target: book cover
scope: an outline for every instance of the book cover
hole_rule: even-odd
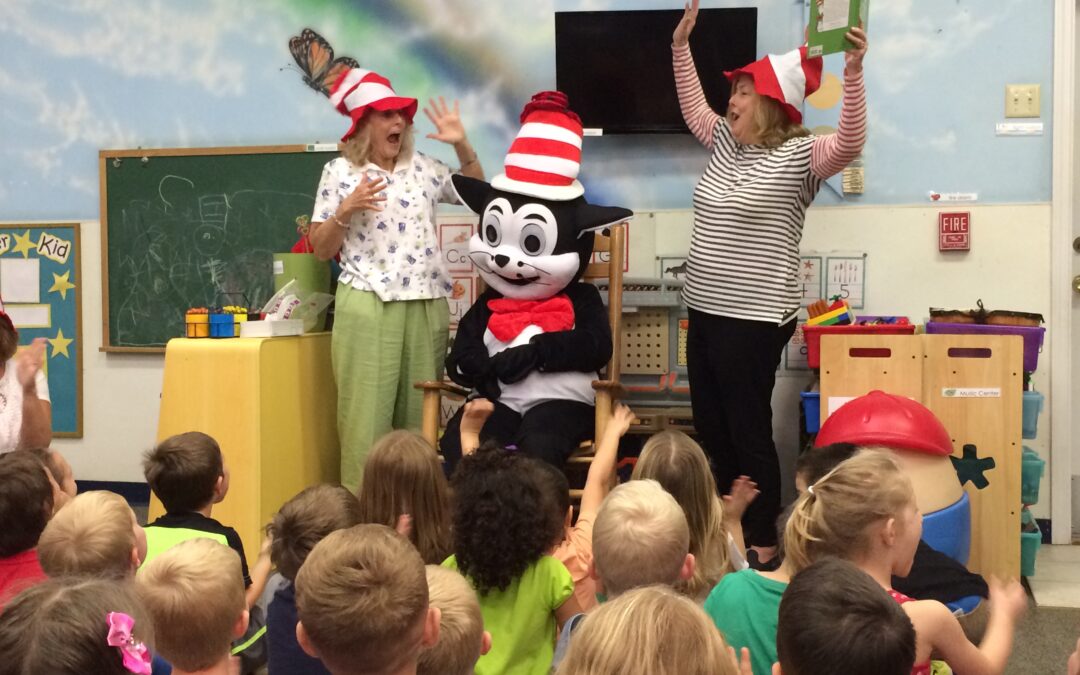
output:
[[[861,23],[865,31],[867,25],[869,0],[811,0],[811,8],[808,35],[808,56],[813,57],[826,55],[852,49],[853,45],[844,37],[847,32]]]

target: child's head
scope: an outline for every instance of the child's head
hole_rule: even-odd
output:
[[[559,512],[548,492],[536,477],[538,472],[532,463],[538,461],[485,444],[477,452],[462,459],[451,480],[453,508],[453,533],[454,549],[459,570],[470,579],[481,596],[495,589],[504,590],[532,564],[552,549],[564,534],[564,512]]]
[[[614,673],[633,673],[637,675],[737,675],[737,667],[720,632],[697,604],[665,587],[652,586],[628,591],[616,599],[602,605],[588,616],[575,633],[564,661],[557,671],[560,675],[610,675]]]
[[[693,576],[694,558],[689,552],[689,531],[683,511],[674,498],[655,481],[646,479],[632,481],[617,486],[604,500],[596,517],[593,530],[593,571],[606,595],[611,598],[633,588],[655,584],[672,585]]]
[[[417,660],[421,649],[436,644],[439,632],[439,610],[429,607],[428,588],[423,560],[411,542],[384,525],[364,524],[331,533],[315,546],[296,577],[297,641],[307,653],[321,660],[334,675],[394,672]]]
[[[6,558],[36,547],[40,536],[53,512],[55,495],[54,490],[55,483],[37,457],[29,452],[15,451],[0,455],[0,524],[0,558]]]
[[[272,520],[267,529],[272,538],[271,551],[271,561],[281,575],[290,581],[294,581],[300,568],[315,545],[331,532],[352,527],[360,522],[359,505],[355,496],[343,486],[317,485],[305,489],[284,504]]]
[[[77,496],[55,515],[45,528],[38,542],[38,556],[43,570],[50,576],[77,575],[122,578],[132,576],[146,554],[146,538],[126,500],[117,494],[105,491],[90,491]]]
[[[807,486],[814,484],[839,464],[855,455],[859,448],[855,444],[840,442],[818,447],[812,448],[800,455],[796,461],[794,483],[799,494],[805,493]]]
[[[144,455],[143,469],[146,480],[155,494],[169,513],[197,511],[222,500],[228,490],[228,477],[220,447],[212,437],[200,432],[188,432],[167,438]]]
[[[683,509],[690,530],[690,552],[694,555],[696,567],[693,578],[684,586],[689,595],[698,595],[709,590],[730,567],[726,529],[723,523],[723,506],[706,456],[701,447],[686,434],[676,431],[664,431],[651,437],[644,446],[632,474],[633,479],[648,478],[655,480],[672,495]]]
[[[449,492],[446,477],[436,452],[423,438],[414,432],[399,430],[385,435],[374,444],[366,461],[363,480],[359,494],[361,522],[381,524],[394,527],[399,516],[407,512],[412,518],[412,528],[410,537],[427,563],[438,564],[450,554],[449,509]]]
[[[23,592],[6,605],[0,619],[0,674],[47,673],[58,675],[131,675],[124,665],[122,648],[109,645],[110,613],[129,616],[134,622],[129,631],[134,643],[127,650],[134,655],[139,642],[151,647],[154,640],[153,629],[130,583],[113,580],[68,577],[45,581]],[[113,616],[114,624],[123,621],[122,617]]]
[[[842,672],[905,675],[910,673],[916,656],[915,631],[906,613],[873,579],[850,563],[833,557],[825,557],[795,575],[785,591],[780,604],[777,634],[777,654],[783,675],[823,675]]]
[[[426,570],[430,606],[439,609],[441,613],[439,635],[437,643],[421,652],[418,663],[417,675],[472,675],[476,663],[481,655],[487,652],[491,645],[491,635],[484,630],[483,619],[476,594],[465,578],[455,571],[435,565],[427,565]]]
[[[30,450],[42,463],[49,471],[54,480],[58,485],[62,494],[61,503],[54,510],[65,504],[77,495],[77,487],[71,466],[63,455],[57,451],[48,448]]]
[[[559,521],[562,525],[563,536],[570,527],[573,513],[570,498],[570,490],[568,480],[563,472],[548,462],[530,458],[525,465],[539,489],[541,496],[544,501],[543,511],[551,518],[553,525]],[[554,544],[559,543],[564,537],[558,535]]]
[[[842,462],[815,483],[796,501],[785,528],[784,542],[788,562],[795,573],[827,554],[856,562],[883,547],[890,549],[894,575],[907,576],[921,535],[921,521],[910,480],[886,452],[865,450]]]
[[[156,644],[158,653],[176,668],[186,671],[196,671],[211,667],[229,656],[231,642],[246,631],[248,616],[239,555],[229,547],[207,538],[197,538],[181,542],[155,557],[141,568],[136,577],[137,591],[156,627]]]

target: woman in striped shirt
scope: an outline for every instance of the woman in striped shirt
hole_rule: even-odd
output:
[[[771,55],[726,75],[732,83],[726,116],[715,113],[705,99],[687,43],[698,13],[698,0],[692,0],[673,34],[673,64],[680,107],[690,129],[712,155],[694,193],[694,219],[683,298],[689,308],[688,367],[695,426],[713,463],[719,489],[725,493],[740,474],[757,481],[761,494],[749,507],[744,522],[751,559],[763,564],[776,554],[776,520],[780,505],[780,470],[772,433],[771,397],[781,353],[794,331],[801,298],[797,281],[799,250],[806,210],[826,178],[840,171],[861,152],[865,140],[866,114],[861,65],[867,48],[866,34],[858,27],[846,35],[855,48],[845,53],[844,96],[837,133],[813,137],[801,123],[800,103],[820,84],[821,59],[807,60],[804,48],[781,55]]]

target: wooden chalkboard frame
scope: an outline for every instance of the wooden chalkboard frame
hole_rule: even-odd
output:
[[[102,304],[102,344],[99,348],[99,352],[116,353],[131,353],[164,354],[165,346],[157,347],[118,346],[111,344],[110,327],[108,241],[108,204],[106,163],[115,159],[190,156],[273,154],[279,154],[329,151],[327,144],[297,144],[291,145],[218,147],[138,149],[108,149],[99,151],[99,170]]]

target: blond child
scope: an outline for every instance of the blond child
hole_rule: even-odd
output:
[[[62,454],[55,450],[46,448],[29,450],[32,454],[38,458],[50,473],[60,489],[61,495],[53,511],[57,511],[77,495],[77,487],[70,464]]]
[[[757,486],[747,477],[741,476],[733,483],[731,494],[722,498],[718,495],[715,480],[702,447],[685,434],[677,431],[665,431],[652,436],[644,446],[632,474],[633,479],[649,478],[655,480],[674,497],[684,511],[690,530],[690,551],[694,556],[696,565],[694,576],[677,587],[692,598],[702,602],[725,573],[746,567],[741,519],[747,507],[758,494]]]
[[[154,641],[154,630],[131,584],[110,580],[67,577],[45,581],[22,593],[4,608],[0,623],[0,675],[24,675],[30,673],[47,673],[51,675],[129,675],[133,673],[151,673],[151,660],[149,650]]]
[[[567,495],[564,477],[561,489],[551,487],[552,473],[544,471],[540,461],[487,445],[462,458],[450,482],[454,496],[453,531],[455,553],[443,565],[463,573],[477,592],[485,625],[492,634],[492,650],[477,661],[476,672],[480,675],[508,673],[542,675],[550,670],[557,629],[581,609],[573,593],[573,582],[567,568],[549,553],[563,540]]]
[[[105,491],[91,491],[76,496],[50,520],[38,541],[38,557],[47,576],[82,575],[123,579],[133,576],[146,554],[146,537],[127,501],[117,494]]]
[[[683,511],[674,498],[655,481],[643,478],[617,486],[605,500],[599,510],[593,535],[594,556],[589,572],[599,591],[608,601],[634,588],[652,585],[672,586],[693,577],[695,559],[689,552],[689,530]],[[587,615],[579,615],[570,619],[561,632],[554,660],[556,667],[564,658],[573,634]]]
[[[146,481],[167,512],[147,526],[147,562],[177,543],[196,537],[208,537],[231,548],[239,555],[248,608],[252,607],[263,592],[270,572],[269,546],[264,542],[258,559],[250,574],[242,542],[236,531],[212,518],[213,506],[225,499],[229,486],[229,472],[218,442],[206,434],[194,431],[170,436],[144,455],[143,468]]]
[[[401,516],[408,515],[411,521],[411,531],[408,535],[427,564],[439,564],[451,553],[449,491],[447,481],[437,454],[423,438],[414,432],[399,430],[388,433],[377,441],[370,451],[364,466],[362,483],[358,497],[360,505],[360,522],[397,527]]]
[[[557,670],[558,675],[693,675],[737,675],[739,669],[733,653],[699,607],[689,599],[666,587],[652,586],[632,590],[601,606],[589,616],[576,635],[565,660]]]
[[[315,545],[297,575],[296,590],[299,621],[296,630],[299,643],[308,654],[320,659],[333,675],[414,675],[421,650],[438,643],[440,611],[429,606],[428,588],[423,560],[408,540],[387,526],[366,524],[331,533]]]
[[[624,405],[618,405],[595,447],[595,454],[589,468],[578,511],[577,520],[573,521],[573,510],[568,508],[565,517],[563,539],[552,555],[566,566],[573,580],[575,598],[585,612],[597,605],[597,589],[594,577],[588,573],[593,556],[593,530],[598,510],[615,481],[614,472],[617,460],[619,441],[634,422],[634,414]],[[471,454],[479,445],[480,431],[495,408],[490,401],[480,398],[467,402],[461,422],[461,445],[464,454]],[[558,490],[562,487],[556,478],[549,489]]]
[[[906,675],[911,672],[915,657],[915,633],[910,620],[898,604],[870,577],[849,562],[827,556],[799,572],[792,580],[780,604],[777,637],[778,663],[773,666],[772,675],[831,675],[835,673],[872,673],[876,675]]]
[[[292,673],[304,673],[314,675],[328,672],[319,660],[307,655],[297,642],[295,630],[297,619],[295,580],[298,573],[314,546],[332,532],[354,526],[360,522],[359,504],[355,496],[343,486],[320,485],[306,488],[283,505],[268,527],[271,540],[271,560],[285,581],[275,592],[267,610],[267,625],[268,669],[269,675],[288,675]]]
[[[440,610],[441,616],[438,642],[420,653],[417,670],[417,675],[473,675],[477,660],[491,649],[491,634],[484,630],[482,613],[475,594],[465,578],[455,571],[433,565],[426,565],[430,606]]]
[[[185,675],[189,673],[227,674],[232,664],[231,642],[243,635],[247,627],[248,615],[241,580],[240,561],[235,552],[223,545],[206,538],[196,538],[179,543],[147,563],[136,575],[136,590],[156,629],[156,652],[172,665],[174,675]]]
[[[811,485],[795,504],[785,529],[784,540],[787,559],[796,573],[824,555],[847,559],[868,574],[898,602],[911,620],[917,636],[915,665],[911,673],[929,673],[931,653],[942,659],[955,671],[968,675],[997,674],[1003,672],[1011,650],[1016,620],[1026,611],[1027,601],[1022,587],[1014,580],[1005,584],[992,580],[990,584],[990,615],[984,637],[978,647],[967,640],[957,619],[944,604],[933,600],[915,601],[891,589],[891,577],[908,575],[921,536],[922,522],[910,480],[885,451],[863,450]]]

